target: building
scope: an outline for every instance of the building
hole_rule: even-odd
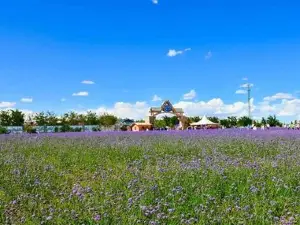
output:
[[[133,131],[137,132],[139,131],[143,131],[152,130],[153,128],[152,124],[148,123],[136,123],[132,124],[130,128],[132,132]]]

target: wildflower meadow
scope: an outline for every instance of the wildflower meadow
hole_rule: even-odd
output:
[[[244,130],[193,131],[143,132],[139,133],[125,132],[112,132],[6,135],[0,135],[0,224],[149,224],[300,224],[300,131],[274,130],[256,131]]]

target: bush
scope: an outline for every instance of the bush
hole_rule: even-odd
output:
[[[0,126],[0,134],[7,134],[8,132],[8,130],[4,127]]]
[[[37,132],[36,128],[35,128],[31,126],[27,126],[24,128],[25,132],[30,133],[30,134],[37,133]]]
[[[78,127],[73,130],[75,132],[82,132],[82,128]]]
[[[63,124],[60,130],[62,132],[71,132],[72,130],[71,126],[69,125],[64,124],[64,126]]]
[[[93,127],[92,130],[94,132],[96,132],[101,131],[100,127]]]
[[[55,133],[59,132],[59,128],[57,127],[55,127],[54,131]]]

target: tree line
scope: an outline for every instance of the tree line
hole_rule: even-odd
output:
[[[115,115],[109,114],[98,115],[94,112],[89,111],[85,114],[79,114],[75,112],[69,112],[59,116],[52,112],[41,112],[36,114],[28,118],[25,122],[25,116],[23,112],[18,110],[9,110],[5,111],[0,111],[0,126],[4,127],[9,126],[23,126],[28,124],[42,126],[59,126],[66,125],[70,126],[79,125],[97,125],[105,127],[115,126],[119,120]],[[282,126],[282,124],[275,115],[259,120],[253,120],[247,116],[239,117],[232,116],[225,118],[221,119],[217,117],[208,117],[208,119],[223,126],[227,128],[238,127],[245,127],[253,124],[258,127],[269,124],[272,127],[278,126]],[[154,122],[154,126],[158,128],[163,128],[168,127],[173,128],[179,124],[179,119],[176,116],[172,117],[164,117],[160,119],[156,119]],[[186,124],[187,126],[191,123],[200,121],[202,117],[196,116],[194,117],[187,117]]]

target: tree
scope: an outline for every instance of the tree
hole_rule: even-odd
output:
[[[155,120],[154,123],[154,127],[157,128],[165,128],[167,125],[165,120],[161,119],[159,120]]]
[[[20,112],[22,111],[16,110],[12,110],[10,111],[11,113],[11,125],[14,126],[22,126],[24,125],[25,117],[24,113]]]
[[[238,125],[244,127],[248,127],[246,126],[252,125],[252,119],[246,116],[244,116],[238,119]]]
[[[116,116],[109,114],[104,114],[99,117],[99,121],[100,125],[101,125],[105,127],[109,127],[115,125],[117,123],[118,119]]]
[[[86,125],[98,125],[99,123],[99,119],[96,114],[97,113],[94,113],[90,111],[88,111],[85,119],[86,121]]]
[[[261,124],[265,126],[266,126],[267,122],[264,117],[262,117]]]
[[[39,112],[41,113],[37,113],[34,117],[34,119],[39,126],[43,126],[47,125],[47,118],[44,112]]]
[[[192,123],[195,122],[199,122],[200,121],[200,117],[198,116],[194,116],[196,117],[189,117],[189,121]]]
[[[12,119],[11,115],[9,111],[1,111],[0,114],[0,125],[3,126],[11,126],[12,124]]]
[[[219,123],[219,118],[217,117],[208,117],[208,118],[211,122],[218,123]]]
[[[56,115],[54,114],[56,113],[50,112],[48,111],[46,114],[45,118],[46,120],[46,125],[50,126],[54,126],[58,125],[58,119]]]
[[[276,115],[272,116],[270,115],[267,119],[267,123],[271,126],[269,127],[281,126],[282,126],[282,125],[278,119],[277,119]]]
[[[238,120],[237,117],[233,116],[226,118],[228,119],[229,127],[236,127],[237,125]]]

